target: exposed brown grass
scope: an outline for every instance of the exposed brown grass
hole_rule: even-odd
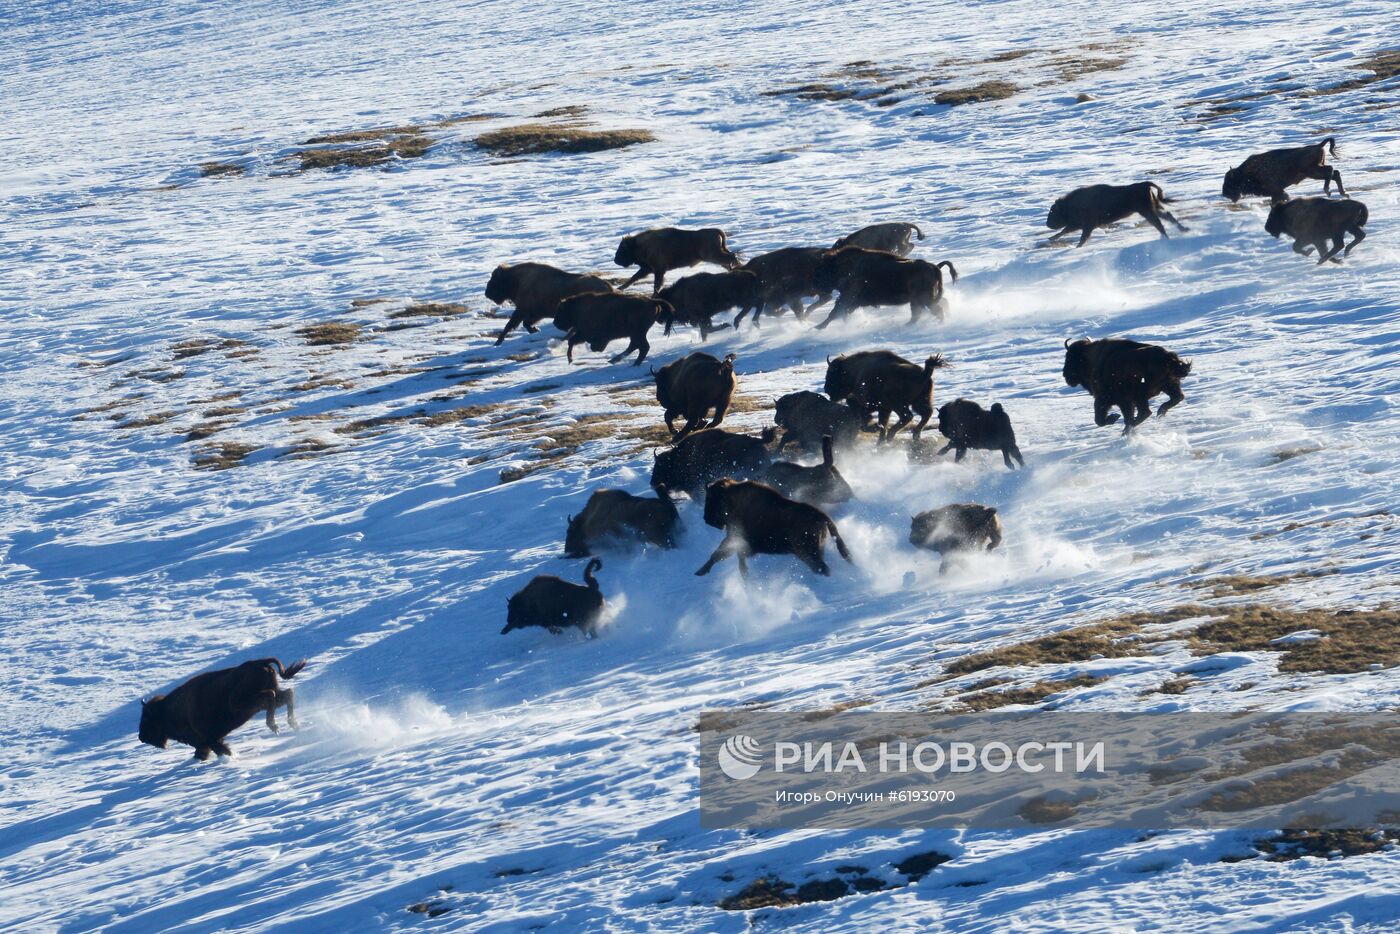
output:
[[[359,323],[340,321],[327,321],[301,327],[294,332],[304,338],[307,344],[313,346],[343,345],[355,342],[362,335],[363,327]]]
[[[1372,72],[1369,75],[1348,79],[1337,84],[1322,88],[1308,89],[1299,92],[1299,96],[1307,97],[1326,96],[1360,89],[1376,83],[1400,76],[1400,49],[1390,49],[1375,52],[1351,68]]]
[[[246,166],[240,164],[217,161],[209,161],[199,165],[201,177],[216,177],[239,176],[245,175],[247,171]]]
[[[989,690],[961,696],[956,701],[963,708],[973,711],[981,711],[1014,705],[1034,705],[1053,695],[1061,692],[1102,683],[1107,677],[1077,676],[1060,680],[1039,681],[1027,687],[1004,690]]]
[[[1228,575],[1186,583],[1186,586],[1195,589],[1205,589],[1210,591],[1212,596],[1217,598],[1250,593],[1282,585],[1298,579],[1308,579],[1336,573],[1335,569],[1325,569],[1277,575]]]
[[[1059,77],[1064,81],[1072,81],[1086,75],[1120,68],[1128,62],[1128,58],[1114,57],[1110,58],[1102,57],[1086,57],[1068,56],[1053,60],[1051,64],[1056,66]]]
[[[922,879],[939,866],[951,860],[952,856],[936,851],[929,851],[909,856],[894,865],[894,869],[907,877],[910,882],[916,882]]]
[[[1325,450],[1321,445],[1303,444],[1279,449],[1271,453],[1270,465],[1285,462],[1304,455]]]
[[[392,313],[388,317],[392,319],[427,316],[448,317],[467,313],[469,309],[463,305],[455,303],[418,303]]]
[[[1145,611],[1108,619],[1084,626],[1052,634],[1025,642],[976,653],[956,659],[947,666],[948,674],[962,674],[999,666],[1019,666],[1081,662],[1100,656],[1108,658],[1130,657],[1145,652],[1141,642],[1127,638],[1148,624],[1174,622],[1211,613],[1212,608],[1201,606],[1184,606],[1165,611]]]
[[[317,374],[302,382],[289,387],[292,391],[301,392],[307,392],[325,388],[332,388],[349,389],[355,386],[354,382],[339,377],[322,374]]]
[[[1192,648],[1204,654],[1226,651],[1273,651],[1282,653],[1279,663],[1279,671],[1341,674],[1367,671],[1375,663],[1387,668],[1400,664],[1400,611],[1389,609],[1362,610],[1282,609],[1259,605],[1243,605],[1213,609],[1210,615],[1219,617],[1195,629],[1189,638]],[[1324,638],[1284,644],[1271,644],[1273,639],[1304,630],[1317,630]]]
[[[1180,695],[1184,693],[1195,683],[1195,679],[1189,676],[1181,676],[1176,678],[1170,679],[1164,682],[1154,690],[1145,693],[1158,693],[1166,695]]]
[[[120,430],[127,430],[151,427],[165,423],[177,416],[178,412],[171,410],[166,410],[147,414],[123,421],[118,422],[114,427]]]
[[[958,106],[980,102],[1006,99],[1014,95],[1018,89],[1015,85],[1005,81],[991,80],[967,87],[942,91],[933,96],[936,104]]]
[[[484,417],[497,410],[498,406],[488,405],[468,405],[438,411],[424,417],[420,420],[421,424],[431,427],[458,424],[469,419]]]
[[[195,338],[172,343],[172,353],[175,359],[187,359],[217,350],[231,350],[245,346],[247,342],[233,338],[217,339],[213,338]]]
[[[1022,804],[1016,813],[1028,822],[1036,824],[1049,824],[1062,822],[1076,815],[1077,809],[1073,803],[1064,801],[1049,801],[1043,796],[1037,796]]]
[[[533,119],[566,118],[581,118],[589,112],[588,105],[567,105],[550,109],[531,115]]]
[[[376,141],[391,137],[420,135],[422,129],[420,125],[410,124],[390,127],[346,131],[316,136],[305,140],[301,145],[321,145]]]
[[[1014,49],[997,53],[984,60],[985,63],[999,63],[1016,60],[1032,54],[1035,50],[1033,49]]]
[[[850,888],[844,880],[837,878],[825,880],[813,880],[798,887],[777,877],[765,877],[753,881],[738,893],[721,901],[717,907],[729,911],[742,911],[772,907],[779,907],[834,900],[850,894]]]
[[[408,135],[395,138],[374,145],[332,149],[324,148],[305,149],[296,153],[302,171],[323,168],[350,167],[367,167],[381,165],[396,157],[400,159],[410,159],[422,157],[434,144],[435,140],[427,135]]]
[[[477,135],[473,141],[477,147],[495,155],[514,156],[550,153],[588,153],[620,148],[655,141],[655,136],[649,131],[641,129],[593,130],[580,127],[543,124],[523,124]]]
[[[196,424],[186,431],[185,436],[186,441],[202,440],[231,427],[236,423],[230,421],[207,421]]]
[[[1309,829],[1287,829],[1274,836],[1257,840],[1252,844],[1271,861],[1288,861],[1310,856],[1330,859],[1363,855],[1391,849],[1400,841],[1400,831],[1392,829],[1356,828],[1331,830]]]
[[[193,457],[193,465],[196,469],[209,470],[224,470],[243,465],[247,456],[261,449],[261,445],[235,442],[225,442],[210,448],[204,449]]]
[[[836,101],[848,100],[857,98],[860,92],[855,88],[847,86],[839,86],[822,83],[810,83],[801,85],[775,89],[762,92],[765,96],[787,96],[805,100]]]
[[[494,113],[481,113],[479,114],[468,114],[444,119],[436,122],[433,126],[446,128],[463,124],[501,118],[505,116],[504,114]]]

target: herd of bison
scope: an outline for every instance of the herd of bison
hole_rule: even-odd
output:
[[[506,632],[535,625],[557,633],[572,626],[592,636],[605,608],[595,549],[677,545],[679,514],[672,497],[680,492],[703,504],[703,521],[725,535],[697,574],[732,556],[745,576],[751,554],[789,554],[824,576],[827,538],[848,563],[853,557],[825,509],[853,496],[834,459],[864,431],[886,444],[911,422],[914,445],[932,418],[935,372],[949,364],[937,353],[919,364],[888,350],[868,350],[829,358],[822,392],[800,390],[777,399],[773,425],[756,438],[720,427],[736,386],[735,357],[694,352],[654,370],[657,398],[674,443],[653,458],[650,498],[615,489],[595,490],[580,514],[568,518],[564,555],[589,558],[582,586],[550,575],[537,576],[508,600]],[[619,288],[600,276],[573,274],[542,263],[501,264],[484,289],[488,300],[514,308],[496,343],[520,326],[533,333],[547,319],[564,333],[569,362],[580,343],[599,353],[614,341],[628,341],[614,363],[636,352],[636,365],[646,360],[652,327],[695,326],[704,340],[712,332],[790,310],[798,320],[835,299],[819,330],[861,308],[910,306],[912,324],[928,313],[941,322],[946,314],[944,271],[956,283],[954,264],[907,258],[922,233],[914,224],[895,222],[870,225],[825,247],[789,247],[740,261],[720,229],[659,228],[621,238],[615,264],[638,271]],[[1226,173],[1221,193],[1232,201],[1252,195],[1271,199],[1265,232],[1292,237],[1295,252],[1337,262],[1365,238],[1366,206],[1347,197],[1339,174],[1325,159],[1336,143],[1331,137],[1313,145],[1254,154]],[[263,659],[196,676],[169,693],[142,702],[139,739],[162,749],[170,739],[194,747],[196,759],[230,754],[223,738],[261,711],[275,733],[275,709],[286,706],[288,724],[295,728],[293,689],[282,684],[304,666]],[[1090,392],[1099,427],[1123,420],[1125,434],[1150,417],[1152,398],[1165,393],[1158,417],[1185,399],[1180,385],[1192,364],[1166,348],[1125,339],[1065,340],[1064,382]],[[1171,203],[1156,183],[1081,187],[1055,201],[1046,217],[1052,241],[1078,230],[1081,247],[1094,231],[1137,213],[1166,237],[1162,218],[1185,230],[1163,205]],[[917,514],[911,521],[910,543],[943,555],[942,572],[955,552],[998,548],[1003,530],[995,507],[961,502]],[[968,450],[999,451],[1008,469],[1024,464],[1009,415],[999,402],[987,408],[962,398],[939,407],[937,427],[960,461]],[[1324,181],[1323,197],[1291,199],[1285,191],[1307,178]],[[814,467],[774,458],[790,447],[823,455]],[[666,286],[666,273],[707,263],[726,271],[692,274]],[[654,279],[650,297],[624,291],[648,274]],[[732,322],[713,323],[714,317],[738,309]],[[1333,181],[1341,198],[1329,198]]]

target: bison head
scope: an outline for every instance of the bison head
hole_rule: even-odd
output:
[[[1063,376],[1067,385],[1071,387],[1083,386],[1087,385],[1089,368],[1088,351],[1092,341],[1088,339],[1081,339],[1072,343],[1066,339],[1065,344],[1066,353],[1063,368]]]
[[[142,701],[142,709],[138,735],[141,742],[162,749],[166,747],[169,737],[165,720],[165,696],[157,695],[148,701]]]
[[[1265,224],[1265,231],[1276,239],[1285,231],[1287,209],[1289,202],[1281,202],[1272,205]]]
[[[938,545],[942,544],[945,521],[943,510],[934,510],[917,514],[911,521],[910,543],[917,547],[931,547],[935,550],[941,551]]]
[[[501,264],[493,272],[485,289],[485,295],[489,300],[498,305],[511,299],[514,288],[514,273],[508,264]]]
[[[569,516],[567,522],[564,556],[572,558],[582,557],[590,554],[584,532],[582,517],[578,516]]]
[[[728,516],[728,490],[737,482],[730,478],[722,478],[711,483],[707,488],[703,514],[705,523],[715,528],[722,529],[726,527]]]
[[[624,267],[628,267],[636,264],[633,237],[626,236],[621,239],[614,258],[614,262],[617,266]]]
[[[839,289],[839,280],[841,276],[841,251],[835,250],[829,250],[822,253],[813,273],[813,285],[822,292],[828,292]]]
[[[678,489],[683,488],[684,484],[680,482],[678,453],[673,448],[654,456],[653,470],[651,475],[650,484],[655,490],[668,489]]]
[[[1054,202],[1048,212],[1046,223],[1047,228],[1055,229],[1068,227],[1071,223],[1066,206],[1066,197],[1061,197]]]
[[[824,393],[834,402],[839,402],[851,392],[852,387],[846,370],[845,357],[839,356],[833,360],[829,360],[823,388]]]
[[[555,327],[567,333],[577,325],[577,311],[579,302],[576,297],[566,298],[557,305],[553,319]]]
[[[1225,174],[1221,194],[1232,202],[1238,202],[1243,193],[1243,179],[1239,168],[1230,168]]]

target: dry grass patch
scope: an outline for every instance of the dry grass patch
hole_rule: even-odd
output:
[[[1037,796],[1022,804],[1017,811],[1018,815],[1028,822],[1035,824],[1050,824],[1062,822],[1076,815],[1077,809],[1073,803],[1064,801],[1051,801],[1042,796]]]
[[[655,136],[649,131],[641,129],[593,130],[580,127],[543,124],[523,124],[477,135],[473,141],[477,147],[495,155],[514,156],[550,153],[588,153],[621,148],[655,141]]]
[[[1356,65],[1348,66],[1353,69],[1372,72],[1368,76],[1353,78],[1325,88],[1307,89],[1299,92],[1299,96],[1306,97],[1327,96],[1359,89],[1400,76],[1400,48],[1375,52]]]
[[[1027,687],[1004,690],[993,690],[964,695],[955,700],[961,707],[971,711],[981,711],[1014,705],[1036,705],[1051,695],[1078,688],[1096,685],[1106,681],[1107,677],[1076,676],[1060,680],[1039,681]]]
[[[988,64],[1008,62],[1022,58],[1031,54],[1036,50],[1030,49],[1014,49],[996,53],[983,61]]]
[[[1148,694],[1157,693],[1167,695],[1182,695],[1195,683],[1195,679],[1189,676],[1182,676],[1165,681],[1154,690],[1144,693]]]
[[[446,409],[433,413],[422,418],[419,422],[425,426],[434,427],[457,424],[470,419],[486,417],[498,409],[500,404],[493,405],[469,405]]]
[[[738,893],[721,901],[717,907],[727,911],[744,911],[762,908],[790,906],[825,901],[832,901],[851,894],[850,886],[843,880],[838,878],[810,881],[798,887],[777,877],[765,877],[753,881]]]
[[[211,161],[200,164],[199,168],[201,177],[217,177],[240,176],[247,174],[247,167],[241,164],[217,161]]]
[[[185,432],[185,441],[201,440],[234,426],[234,421],[207,421],[196,424]]]
[[[1062,81],[1072,81],[1089,74],[1118,69],[1127,64],[1129,60],[1121,57],[1103,58],[1083,58],[1075,56],[1068,56],[1053,60],[1051,64],[1057,68],[1058,75]]]
[[[398,319],[414,317],[446,317],[455,316],[467,313],[469,309],[463,305],[455,303],[420,303],[408,306],[401,310],[391,313],[388,317],[392,319]]]
[[[196,469],[207,470],[223,470],[241,466],[249,455],[261,449],[261,445],[236,442],[225,442],[210,448],[207,448],[193,457],[193,465]]]
[[[1211,609],[1208,614],[1216,618],[1195,629],[1188,640],[1192,649],[1202,654],[1212,654],[1224,651],[1272,651],[1281,653],[1279,671],[1339,674],[1365,672],[1375,665],[1389,668],[1400,664],[1400,611],[1389,609],[1361,610],[1291,610],[1252,604]],[[1315,629],[1321,638],[1295,642],[1275,643],[1283,636]]]
[[[533,119],[566,118],[581,118],[589,112],[588,105],[567,105],[550,109],[531,115]]]
[[[120,430],[127,430],[151,427],[165,423],[176,417],[179,413],[172,410],[166,410],[147,414],[123,421],[118,422],[114,427]]]
[[[349,389],[355,386],[354,382],[339,377],[322,374],[312,376],[306,380],[290,387],[291,391],[302,392],[308,392],[331,387],[343,389]]]
[[[351,344],[360,338],[364,327],[358,323],[341,321],[327,321],[298,328],[295,333],[300,336],[311,346],[326,346]]]
[[[187,359],[217,350],[234,350],[246,345],[245,341],[233,338],[216,339],[212,338],[195,338],[172,343],[172,353],[175,359]]]
[[[968,87],[941,91],[934,96],[934,102],[941,105],[956,106],[988,101],[1007,99],[1014,95],[1019,88],[1007,81],[992,80]]]
[[[1392,829],[1355,828],[1330,830],[1316,829],[1286,829],[1275,836],[1256,840],[1252,845],[1271,861],[1288,861],[1309,856],[1331,859],[1363,855],[1393,849],[1400,840],[1400,831]]]
[[[340,144],[375,141],[393,137],[420,135],[422,129],[421,125],[410,124],[390,127],[346,131],[316,136],[303,141],[302,145],[315,145]]]
[[[372,145],[347,146],[340,148],[317,148],[303,149],[295,154],[302,171],[321,168],[352,167],[369,167],[383,164],[395,158],[404,159],[420,158],[437,142],[433,138],[420,133],[418,125],[410,125],[376,130],[354,131],[311,138],[305,145],[321,144],[372,143]]]

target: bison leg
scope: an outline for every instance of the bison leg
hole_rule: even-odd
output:
[[[222,740],[218,740],[211,744],[212,751],[219,756],[224,757],[231,758],[233,754],[229,746]]]
[[[965,445],[958,445],[956,451],[955,458],[955,462],[962,462],[968,449]]]
[[[1355,239],[1344,249],[1343,256],[1347,256],[1355,246],[1363,240],[1366,235],[1364,229],[1359,226],[1347,227],[1347,231],[1353,234]]]
[[[634,365],[640,365],[645,359],[650,349],[649,341],[645,333],[637,338],[635,342],[640,350],[637,358],[634,362]]]
[[[932,415],[932,410],[921,413],[920,420],[912,431],[912,437],[914,442],[918,442],[922,432],[930,419]]]
[[[941,324],[945,322],[948,309],[948,305],[945,294],[940,294],[933,305],[933,311],[938,322]]]
[[[713,428],[719,425],[723,420],[727,412],[727,408],[730,400],[726,398],[721,400],[715,407],[715,417],[708,423],[707,427]]]
[[[1188,230],[1171,212],[1163,208],[1158,208],[1157,212],[1159,216],[1165,218],[1173,223],[1179,230],[1184,232]]]
[[[1050,237],[1047,242],[1054,242],[1067,235],[1070,231],[1074,229],[1073,227],[1066,227],[1061,230]]]
[[[913,420],[913,412],[907,407],[903,407],[897,410],[900,416],[899,420],[894,427],[888,430],[885,437],[886,441],[892,440],[899,431]]]
[[[817,325],[817,330],[823,330],[833,322],[838,319],[847,317],[856,304],[853,300],[849,300],[845,294],[841,294],[843,295],[837,300],[833,309],[829,316],[821,323]]]
[[[194,758],[200,761],[207,761],[213,752],[212,745],[199,745],[194,752]]]
[[[1155,228],[1158,230],[1162,238],[1169,238],[1164,226],[1158,214],[1155,210],[1149,208],[1148,210],[1141,212],[1143,217]]]
[[[1310,244],[1306,244],[1300,240],[1295,240],[1292,248],[1295,253],[1306,256],[1310,254],[1313,250],[1313,246]]]
[[[878,412],[877,422],[878,428],[878,433],[877,444],[882,444],[887,440],[886,436],[888,433],[888,421],[892,410],[888,408],[881,408]]]
[[[567,345],[566,359],[570,364],[574,363],[573,358],[574,347],[576,346],[576,341],[570,340]]]
[[[832,301],[832,292],[823,292],[818,295],[817,300],[811,305],[807,307],[806,311],[796,315],[799,319],[803,318],[808,313]],[[795,314],[799,309],[794,309]],[[798,306],[801,304],[799,299]]]
[[[270,689],[262,693],[265,695],[264,707],[266,715],[264,720],[269,731],[275,734],[280,732],[275,716],[275,711],[279,702],[279,692],[274,689]]]
[[[1342,179],[1339,171],[1334,168],[1332,170],[1331,180],[1336,183],[1340,196],[1344,198],[1348,197],[1342,184]],[[1326,182],[1325,184],[1325,195],[1326,193]]]
[[[794,553],[801,561],[814,571],[823,576],[830,576],[830,570],[824,558],[822,543],[818,541],[806,541],[799,543]]]
[[[622,285],[618,290],[621,291],[626,289],[645,276],[652,272],[646,265],[641,265],[636,273]]]
[[[717,563],[733,555],[739,555],[741,568],[746,574],[746,564],[742,554],[743,547],[740,539],[736,536],[732,536],[727,534],[725,538],[715,550],[701,568],[696,572],[696,576],[702,576],[707,575]]]
[[[295,716],[295,697],[293,688],[288,687],[278,690],[277,695],[277,705],[286,707],[286,720],[288,725],[294,730],[299,730],[299,725]]]
[[[1094,408],[1095,410],[1095,421],[1096,425],[1102,427],[1113,423],[1118,420],[1118,415],[1109,411],[1111,407],[1112,403],[1108,401],[1095,398]]]
[[[1077,248],[1083,246],[1090,238],[1094,228],[1090,226],[1083,228],[1080,239],[1076,246]]]
[[[664,282],[665,270],[658,270],[654,272],[653,280],[654,278],[653,295],[654,295],[660,292]]]
[[[948,451],[956,446],[956,442],[951,441],[941,449],[936,452],[936,456],[944,456]]]
[[[1134,426],[1138,423],[1136,416],[1136,405],[1133,399],[1127,398],[1121,398],[1111,404],[1117,406],[1123,415],[1124,426],[1123,433],[1125,435],[1129,434]]]
[[[506,338],[512,330],[524,324],[524,316],[518,307],[513,312],[505,326],[496,340],[496,345],[499,346]]]
[[[1156,413],[1158,417],[1162,416],[1170,409],[1184,400],[1184,395],[1178,381],[1173,381],[1167,384],[1166,389],[1168,396],[1168,400],[1159,407]]]
[[[664,421],[669,432],[674,438],[677,433],[674,424],[674,418],[680,413],[676,410],[667,408],[665,412],[664,417]]]
[[[1334,254],[1341,250],[1343,242],[1341,238],[1337,238],[1331,248],[1328,248],[1326,239],[1322,239],[1316,242],[1319,255],[1318,265],[1321,265],[1333,258]]]
[[[1012,445],[1002,450],[1005,465],[1010,469],[1015,469],[1015,465],[1013,465],[1013,458],[1022,467],[1024,467],[1024,460],[1017,446]]]

